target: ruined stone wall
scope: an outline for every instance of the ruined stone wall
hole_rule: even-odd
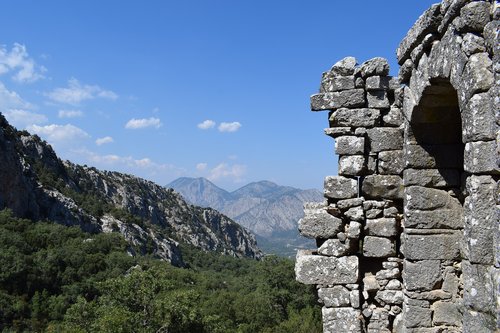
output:
[[[500,253],[499,207],[500,95],[499,9],[496,1],[470,1],[450,0],[434,5],[420,17],[398,47],[397,56],[401,66],[398,79],[388,76],[389,67],[385,59],[375,58],[358,65],[352,56],[341,60],[322,76],[320,93],[311,97],[312,111],[328,110],[329,127],[324,132],[335,139],[335,151],[339,156],[338,175],[325,178],[325,202],[305,205],[305,216],[299,223],[299,230],[304,236],[316,239],[318,248],[313,251],[302,251],[297,254],[296,275],[300,282],[318,285],[318,296],[323,305],[323,332],[496,332],[500,327],[499,303]]]

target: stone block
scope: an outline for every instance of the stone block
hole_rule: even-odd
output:
[[[396,254],[395,247],[395,243],[387,238],[378,237],[370,236],[365,236],[363,243],[363,255],[366,257],[379,258],[383,258],[393,256]]]
[[[363,279],[363,291],[371,292],[373,291],[377,291],[381,289],[381,287],[378,281],[375,276],[370,274],[367,274]]]
[[[487,1],[478,1],[469,3],[462,7],[460,11],[460,19],[456,25],[459,31],[467,31],[482,32],[485,26],[490,20],[490,10],[491,4]]]
[[[351,239],[357,239],[360,237],[361,231],[361,223],[353,221],[351,221],[348,226],[346,233],[347,233],[347,237]]]
[[[336,203],[337,207],[342,210],[346,210],[351,208],[353,207],[360,206],[363,204],[364,200],[362,197],[361,198],[357,198],[340,200]]]
[[[380,218],[376,219],[367,219],[365,227],[365,234],[372,236],[393,237],[398,236],[398,227],[397,222],[395,218]]]
[[[383,128],[372,128],[367,130],[368,139],[371,152],[379,152],[387,150],[401,150],[403,147],[403,136],[401,130],[398,128],[393,128],[385,127]]]
[[[330,70],[330,71],[333,75],[340,76],[348,76],[353,75],[357,64],[357,60],[353,57],[351,55],[340,60],[334,64]]]
[[[350,253],[350,246],[351,244],[347,242],[344,243],[340,241],[341,240],[334,238],[336,239],[327,239],[318,249],[318,253],[322,255],[328,256],[341,257],[346,255]]]
[[[338,91],[355,89],[355,76],[333,76],[328,72],[324,73],[323,80],[322,78],[320,89],[320,93],[332,92],[336,92]]]
[[[335,150],[336,154],[341,155],[350,155],[363,154],[365,145],[365,137],[349,136],[340,136],[335,141]]]
[[[328,128],[324,129],[324,133],[329,136],[333,138],[336,138],[348,135],[349,136],[353,135],[354,133],[354,131],[350,128],[352,127],[331,127],[333,128]]]
[[[406,258],[410,260],[418,260],[435,259],[452,260],[460,258],[459,244],[461,239],[461,233],[462,232],[444,229],[436,229],[428,230],[433,233],[416,233],[426,231],[422,229],[406,229],[406,233],[402,235],[403,247],[402,251]]]
[[[402,291],[400,290],[381,290],[376,293],[375,300],[380,303],[382,302],[386,304],[401,304],[403,303],[404,295]]]
[[[383,121],[383,125],[386,126],[392,126],[397,127],[401,126],[403,122],[401,109],[397,107],[391,107],[388,111],[384,112],[382,119]]]
[[[338,285],[330,288],[318,288],[318,296],[320,300],[324,305],[326,307],[345,307],[350,305],[350,291],[346,288],[342,286]]]
[[[433,325],[440,325],[461,326],[462,324],[462,316],[459,311],[456,303],[445,301],[438,301],[431,305],[431,309],[433,310]]]
[[[462,49],[467,56],[469,56],[475,53],[484,52],[486,51],[486,48],[484,39],[472,33],[467,33],[463,36],[463,40],[461,45]]]
[[[349,295],[350,297],[350,302],[352,307],[355,308],[360,308],[360,291],[358,290],[351,290]]]
[[[410,186],[405,188],[405,211],[416,210],[433,210],[443,208],[455,209],[460,211],[462,207],[458,199],[450,195],[447,191],[419,186]]]
[[[492,100],[490,94],[487,92],[476,94],[471,98],[462,111],[462,130],[463,134],[462,136],[463,142],[495,140],[498,127],[495,121],[495,117]]]
[[[462,169],[464,162],[464,150],[463,145],[459,144],[453,145],[421,145],[409,144],[404,146],[404,160],[405,168],[426,169],[438,169],[453,168]]]
[[[372,76],[367,78],[365,84],[366,90],[370,91],[373,90],[392,90],[396,89],[400,87],[399,81],[397,78],[389,76]]]
[[[499,174],[500,172],[497,162],[498,155],[496,148],[497,148],[496,141],[479,141],[473,142],[466,143],[465,147],[464,156],[464,170],[471,173]]]
[[[403,173],[403,182],[405,186],[410,186],[415,185],[419,186],[437,188],[456,187],[460,187],[461,183],[461,176],[459,170],[455,169],[406,169]]]
[[[367,159],[362,155],[344,155],[339,158],[339,164],[338,171],[339,175],[346,176],[356,176],[365,175],[367,172]]]
[[[462,209],[449,209],[445,208],[432,211],[414,210],[405,212],[404,226],[407,228],[428,229],[463,229],[464,223]]]
[[[359,264],[357,256],[347,256],[338,258],[316,255],[311,254],[305,251],[298,251],[297,254],[295,266],[295,273],[297,281],[306,284],[320,284],[331,285],[342,284],[357,283],[358,279],[358,270]]]
[[[329,116],[330,127],[372,127],[378,125],[380,122],[380,110],[375,109],[363,108],[353,109],[341,108],[331,113],[330,118]]]
[[[498,332],[498,328],[495,316],[488,313],[484,313],[477,311],[466,309],[463,315],[463,332],[478,333],[487,333]]]
[[[403,270],[403,280],[407,290],[412,291],[429,291],[433,289],[442,279],[440,271],[440,260],[425,260],[413,262],[405,260]]]
[[[376,273],[376,279],[380,281],[382,280],[386,280],[398,278],[402,275],[401,274],[399,268],[392,268],[388,269],[385,269],[381,270]],[[387,259],[390,260],[390,258]]]
[[[463,301],[466,308],[477,311],[495,313],[495,300],[496,292],[494,289],[494,284],[492,280],[491,270],[493,269],[491,266],[478,264],[473,264],[465,260],[462,263],[462,267],[464,286],[464,295]]]
[[[423,308],[423,307],[404,304],[403,309],[403,314],[404,324],[406,328],[417,328],[430,327],[432,324],[432,310],[429,308]]]
[[[397,199],[403,199],[403,182],[401,176],[389,175],[371,175],[364,178],[362,185],[362,194],[368,198],[372,198]]]
[[[363,107],[365,104],[365,95],[363,89],[353,89],[349,90],[345,90],[337,92],[332,92],[316,94],[311,96],[311,111],[334,110],[339,108],[348,107],[348,108]]]
[[[381,109],[390,107],[390,101],[389,103],[387,92],[382,90],[374,90],[372,91],[368,91],[367,94],[367,99],[368,107],[371,108],[377,108]]]
[[[329,176],[325,178],[324,185],[324,193],[327,198],[336,199],[344,199],[353,198],[357,197],[358,193],[358,183],[356,179],[339,176]]]
[[[323,307],[322,311],[323,325],[323,333],[337,333],[339,332],[362,333],[361,311],[349,307],[343,308],[329,308]]]
[[[486,51],[481,53],[477,53],[470,56],[468,61],[465,66],[460,83],[462,92],[459,96],[465,104],[471,97],[475,93],[488,91],[494,85],[494,78],[492,65],[493,65],[492,61]]]
[[[348,209],[344,214],[349,220],[361,222],[364,221],[364,212],[362,207],[360,206],[356,206],[358,207],[353,207]]]
[[[403,171],[404,166],[403,161],[403,150],[392,150],[390,151],[383,151],[378,154],[378,172],[381,174],[385,174],[400,175]]]
[[[328,213],[323,207],[319,209],[311,210],[307,210],[304,217],[298,221],[298,229],[302,236],[309,238],[316,238],[325,239],[333,237],[339,232],[342,231],[343,223],[342,225],[342,220]]]
[[[376,57],[366,61],[360,65],[360,72],[362,77],[365,78],[371,76],[385,76],[389,74],[389,65],[386,59],[380,57]]]

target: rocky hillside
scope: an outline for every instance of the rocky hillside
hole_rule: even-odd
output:
[[[133,176],[115,172],[101,171],[91,167],[76,165],[67,161],[63,162],[57,157],[50,145],[25,131],[18,131],[7,123],[4,117],[0,114],[0,209],[7,208],[12,210],[16,216],[38,220],[46,219],[60,224],[80,226],[84,231],[97,232],[120,232],[131,245],[130,250],[153,254],[176,265],[182,265],[182,258],[179,248],[180,242],[208,251],[216,251],[235,256],[261,257],[261,251],[257,248],[254,236],[232,220],[213,209],[197,207],[186,203],[182,197],[172,190]]]

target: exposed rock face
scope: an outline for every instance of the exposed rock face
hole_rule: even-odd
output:
[[[59,160],[50,146],[39,138],[26,132],[17,131],[7,123],[4,117],[0,115],[0,209],[9,208],[18,216],[36,220],[45,219],[67,225],[76,225],[89,232],[121,232],[134,248],[144,252],[149,252],[176,265],[182,265],[182,258],[177,242],[183,242],[208,251],[216,251],[235,256],[261,257],[261,251],[257,248],[254,236],[229,218],[212,209],[193,206],[185,202],[181,196],[172,190],[133,176],[114,172],[103,171]]]
[[[319,93],[311,97],[312,111],[328,110],[330,127],[324,132],[336,139],[336,150],[339,155],[339,176],[327,177],[325,181],[326,205],[306,206],[306,216],[300,230],[304,236],[317,239],[318,250],[298,253],[296,268],[297,281],[318,285],[320,301],[324,302],[323,315],[324,332],[496,332],[500,327],[500,225],[499,220],[500,92],[499,7],[497,1],[444,0],[423,13],[396,50],[400,67],[399,81],[389,76],[387,62],[380,58],[374,58],[351,70],[331,70],[323,75]],[[355,258],[360,265],[350,267],[358,274],[348,274],[341,262]],[[336,236],[322,224],[335,219]],[[352,63],[352,56],[338,62],[339,67]],[[356,88],[364,87],[365,94],[360,94],[350,83],[354,80]],[[361,96],[367,96],[364,105]]]

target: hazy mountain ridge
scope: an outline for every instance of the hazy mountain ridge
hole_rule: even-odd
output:
[[[44,219],[67,225],[76,225],[88,232],[120,232],[135,248],[176,264],[183,264],[178,242],[183,242],[208,251],[212,250],[236,256],[260,257],[262,252],[257,248],[254,236],[229,218],[210,208],[201,208],[189,204],[178,194],[174,191],[137,177],[116,172],[100,171],[94,168],[61,161],[47,143],[25,131],[18,131],[7,123],[4,117],[0,113],[0,209],[10,208],[16,216],[38,220]]]

